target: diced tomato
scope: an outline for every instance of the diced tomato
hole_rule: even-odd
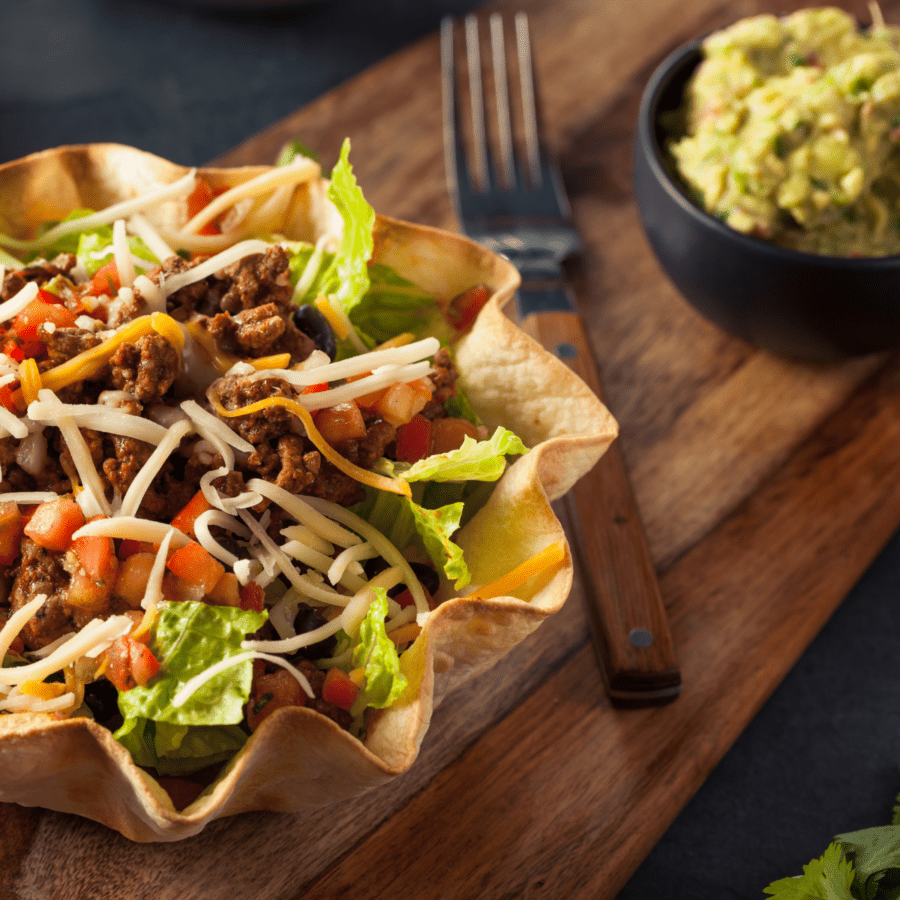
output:
[[[202,587],[204,594],[208,594],[215,586],[224,573],[224,566],[212,556],[197,542],[191,542],[185,546],[175,551],[168,559],[167,567],[172,573],[190,584]]]
[[[238,579],[233,573],[225,572],[216,584],[212,590],[208,592],[208,598],[214,605],[218,605],[236,607],[240,607],[240,585]]]
[[[100,296],[107,295],[111,297],[115,297],[121,286],[121,282],[117,267],[114,258],[97,270],[92,278],[90,287],[85,293],[95,296]]]
[[[395,384],[389,387],[375,404],[374,409],[388,422],[395,425],[400,425],[409,422],[413,416],[421,411],[431,397],[433,388],[430,381],[422,378],[412,382]]]
[[[402,591],[395,599],[402,610],[409,606],[414,605],[415,601],[408,588]]]
[[[311,394],[321,392],[328,390],[328,382],[310,385],[306,387],[302,392],[304,394]]]
[[[20,346],[24,349],[29,343],[40,342],[38,330],[42,324],[49,323],[61,328],[69,328],[75,325],[76,315],[70,310],[59,302],[57,298],[47,292],[42,292],[41,296],[34,300],[20,313],[14,318],[11,329],[11,335],[19,339]],[[47,301],[44,297],[53,298],[55,302]]]
[[[350,710],[357,698],[359,691],[359,686],[351,679],[349,675],[339,668],[328,669],[324,682],[322,695],[323,699],[338,706],[343,709]]]
[[[126,635],[117,639],[106,652],[107,665],[105,672],[106,676],[119,691],[126,691],[138,685],[145,686],[161,667],[152,652],[146,645]]]
[[[18,555],[23,531],[23,520],[15,501],[0,502],[0,564],[11,565]]]
[[[179,513],[176,514],[171,523],[174,527],[191,536],[194,536],[194,524],[199,516],[212,508],[202,491],[198,491]]]
[[[264,607],[265,594],[263,588],[258,584],[254,582],[250,582],[240,590],[240,607],[245,610],[251,610],[257,612],[261,612]]]
[[[462,330],[469,328],[474,322],[478,314],[489,298],[489,290],[485,285],[479,284],[468,289],[451,300],[445,313],[446,317],[455,328]]]
[[[327,442],[333,446],[351,440],[359,440],[365,437],[366,432],[365,423],[361,412],[355,401],[351,401],[320,410],[316,418],[316,427]]]
[[[18,415],[24,413],[26,406],[21,390],[11,384],[0,386],[0,403],[8,410]]]
[[[264,719],[280,708],[287,706],[305,706],[307,697],[303,689],[295,678],[286,670],[280,668],[277,672],[260,674],[254,681],[250,699],[247,705],[247,722],[251,731],[255,731]]]
[[[73,534],[86,523],[81,509],[75,500],[67,498],[61,498],[39,505],[23,530],[25,534],[45,549],[60,551],[65,551],[69,547]]]
[[[114,591],[117,597],[121,597],[132,609],[138,609],[145,598],[147,584],[155,561],[155,554],[147,552],[136,552],[123,560],[119,566]]]
[[[119,559],[125,560],[138,553],[155,553],[154,545],[151,543],[127,538],[120,541],[118,552]]]
[[[224,191],[213,191],[210,185],[202,178],[197,178],[194,190],[187,198],[188,214],[189,220],[203,209],[219,194]],[[221,233],[221,229],[213,222],[209,222],[196,232],[202,235],[212,235]]]
[[[410,421],[398,427],[396,435],[396,457],[398,461],[414,463],[430,455],[432,442],[432,422],[419,414],[415,414]]]
[[[359,396],[354,399],[357,405],[363,409],[372,409],[385,393],[386,388],[381,388],[376,390]],[[352,382],[367,377],[373,373],[367,372],[359,375],[347,377],[347,381]]]
[[[118,567],[118,561],[115,555],[113,542],[109,537],[93,536],[78,538],[72,541],[72,549],[86,573],[95,580],[100,581],[114,580]]]
[[[466,419],[453,417],[434,419],[432,436],[433,440],[432,452],[437,455],[461,448],[466,436],[477,440],[479,436],[478,428]]]

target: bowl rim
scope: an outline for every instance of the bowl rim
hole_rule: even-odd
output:
[[[691,199],[684,188],[670,175],[665,163],[665,154],[657,138],[658,105],[661,96],[676,75],[688,64],[699,65],[702,44],[708,35],[704,34],[680,45],[666,56],[654,70],[643,91],[638,114],[638,130],[639,144],[653,176],[671,198],[693,219],[703,227],[710,229],[722,239],[731,241],[750,252],[770,257],[782,264],[789,263],[811,265],[844,270],[866,269],[877,271],[895,269],[900,263],[900,254],[875,257],[844,257],[810,253],[780,246],[739,232],[707,212]],[[691,64],[691,57],[697,55],[697,59]]]

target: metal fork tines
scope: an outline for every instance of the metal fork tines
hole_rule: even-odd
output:
[[[516,103],[511,105],[506,47],[502,17],[495,14],[489,19],[495,128],[488,132],[486,110],[490,100],[483,83],[478,21],[473,15],[465,19],[466,73],[458,92],[454,21],[445,18],[441,26],[445,159],[449,190],[464,232],[490,249],[508,257],[523,277],[515,299],[521,327],[572,369],[602,400],[601,387],[588,336],[562,269],[562,261],[580,247],[559,173],[542,140],[528,23],[525,14],[515,16]],[[584,586],[584,596],[611,699],[625,705],[668,701],[678,694],[681,683],[673,641],[630,482],[618,447],[614,442],[594,468],[575,484],[560,509]],[[471,117],[467,127],[458,93],[468,93]],[[514,141],[513,121],[521,122],[521,140]],[[473,152],[464,150],[467,135]]]
[[[518,13],[514,21],[518,84],[516,113],[520,116],[522,136],[518,152],[513,135],[513,108],[511,104],[503,17],[496,13],[489,18],[494,103],[496,108],[496,154],[491,153],[486,119],[478,18],[467,15],[464,26],[470,112],[471,154],[465,153],[464,124],[456,81],[454,21],[449,16],[442,21],[441,30],[445,162],[456,213],[467,234],[494,251],[506,254],[522,273],[523,280],[557,270],[559,262],[581,245],[571,221],[570,209],[556,165],[542,145],[527,15]]]

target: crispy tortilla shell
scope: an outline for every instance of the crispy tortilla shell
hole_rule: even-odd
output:
[[[527,581],[511,596],[487,600],[449,597],[432,613],[415,643],[401,658],[410,685],[397,703],[377,714],[363,743],[309,708],[280,709],[266,720],[213,785],[181,813],[175,810],[166,792],[134,762],[107,730],[87,719],[57,719],[41,714],[0,715],[0,800],[75,813],[103,823],[135,841],[173,841],[195,834],[214,819],[251,810],[297,812],[351,799],[405,772],[414,762],[437,701],[464,680],[487,669],[563,605],[572,583],[572,560],[567,548],[563,561]],[[602,404],[570,370],[512,324],[501,309],[518,286],[518,273],[507,261],[460,236],[378,216],[373,259],[388,264],[445,302],[478,282],[489,286],[490,300],[456,350],[466,392],[488,426],[503,423],[520,435],[531,450],[507,470],[486,506],[454,537],[464,549],[473,578],[467,593],[498,578],[565,536],[548,502],[562,494],[596,462],[616,435],[616,423]],[[29,238],[41,222],[62,218],[74,208],[101,208],[178,179],[187,169],[127,146],[104,144],[57,148],[0,166],[0,231]],[[326,181],[319,179],[297,188],[282,229],[289,237],[312,241],[335,227],[334,211],[325,198]],[[238,184],[266,169],[253,167],[229,170],[201,170],[214,188]],[[173,201],[152,217],[156,224],[176,228],[186,221],[186,204]]]

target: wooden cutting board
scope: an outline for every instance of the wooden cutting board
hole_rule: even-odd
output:
[[[490,672],[453,693],[438,710],[415,768],[395,783],[350,805],[312,816],[256,814],[216,822],[198,837],[173,845],[136,845],[93,823],[60,814],[0,804],[0,897],[174,898],[332,898],[613,897],[900,525],[900,360],[893,354],[819,368],[785,362],[729,338],[694,314],[662,275],[644,239],[630,193],[631,145],[640,92],[655,65],[678,43],[743,15],[800,7],[789,0],[647,0],[643,3],[530,0],[484,8],[529,11],[551,140],[558,153],[586,248],[571,273],[603,372],[607,400],[621,427],[621,447],[634,482],[682,664],[684,693],[668,707],[616,711],[606,698],[577,584],[564,610]],[[216,161],[231,164],[271,161],[283,141],[298,134],[331,164],[345,135],[352,137],[355,171],[369,199],[383,213],[452,229],[441,154],[438,42],[433,34],[321,98]],[[887,20],[900,21],[899,0],[882,4]],[[866,20],[865,2],[841,4]]]

